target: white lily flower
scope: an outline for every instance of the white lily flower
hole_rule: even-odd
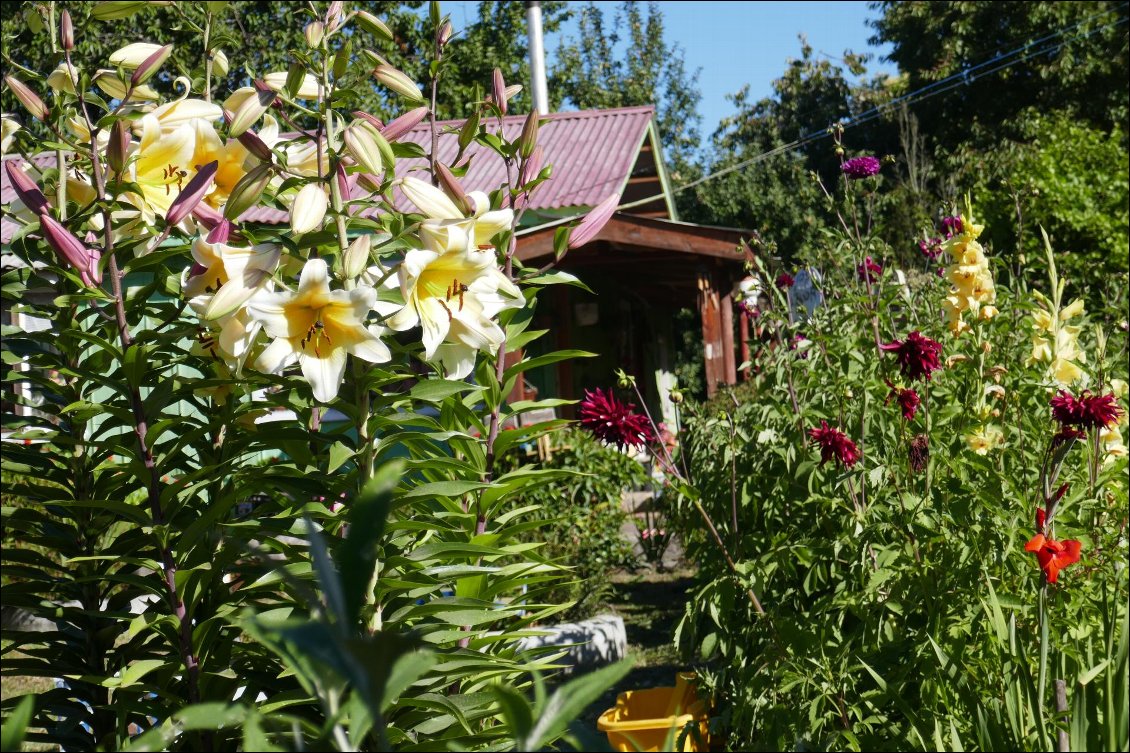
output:
[[[224,115],[221,106],[198,99],[186,98],[169,102],[153,109],[150,114],[157,118],[164,131],[171,130],[186,122],[195,124],[196,121],[204,121],[210,124],[220,119]]]
[[[210,243],[203,237],[197,236],[191,250],[196,265],[188,272],[182,290],[203,319],[221,320],[243,307],[252,296],[263,288],[279,265],[282,248],[273,244],[260,244],[250,247],[233,246],[223,243]]]
[[[390,350],[380,339],[380,327],[366,326],[365,319],[376,303],[376,293],[372,288],[361,286],[349,291],[332,291],[329,286],[328,266],[323,259],[309,259],[304,266],[296,292],[259,293],[248,302],[247,308],[252,318],[261,323],[273,341],[256,360],[256,368],[267,373],[279,373],[295,362],[299,364],[304,378],[311,384],[315,398],[322,402],[330,402],[336,397],[344,374],[347,353],[376,364],[391,360]]]
[[[440,359],[449,377],[464,378],[473,368],[476,350],[496,353],[504,337],[503,329],[492,320],[504,309],[522,307],[525,302],[520,290],[497,267],[493,249],[481,250],[466,242],[474,233],[474,218],[460,221],[442,221],[446,242],[426,248],[409,250],[398,270],[405,306],[386,321],[393,330],[403,331],[420,324],[426,359]],[[425,236],[425,243],[430,244],[432,239]]]
[[[4,113],[0,119],[0,153],[7,153],[15,134],[22,128],[17,120],[9,113]]]
[[[46,82],[49,87],[57,92],[63,92],[71,94],[76,94],[76,87],[79,82],[79,73],[77,67],[68,66],[66,62],[62,62],[56,68],[47,78]]]
[[[461,221],[468,219],[442,190],[418,178],[407,176],[394,182],[412,203],[431,220],[448,220]],[[479,191],[472,191],[466,194],[475,208],[469,239],[476,248],[488,247],[492,238],[500,232],[511,227],[513,220],[513,211],[509,209],[489,211],[489,200],[485,194]],[[421,228],[421,237],[430,234],[437,245],[449,249],[454,247],[450,243],[462,243],[462,236],[449,237],[452,224],[425,221]]]

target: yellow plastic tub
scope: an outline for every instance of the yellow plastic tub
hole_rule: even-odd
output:
[[[705,703],[697,698],[694,673],[679,673],[676,678],[676,687],[663,687],[645,690],[631,690],[618,694],[616,706],[605,711],[598,719],[598,729],[606,734],[613,750],[625,752],[636,751],[707,751],[708,711]],[[676,747],[686,725],[694,723],[695,727],[685,737],[682,747]]]

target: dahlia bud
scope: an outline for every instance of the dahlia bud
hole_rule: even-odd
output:
[[[309,183],[299,191],[292,204],[290,215],[290,224],[293,232],[300,235],[316,229],[320,227],[328,208],[328,197],[323,187],[318,183]]]
[[[34,117],[42,121],[46,120],[49,110],[43,101],[26,85],[21,81],[13,76],[8,75],[3,78],[13,94],[28,111]]]
[[[117,174],[121,174],[125,168],[128,157],[128,152],[131,141],[130,131],[126,121],[119,119],[114,121],[111,127],[106,148],[106,160],[112,170]]]
[[[418,86],[414,81],[401,71],[389,65],[378,65],[373,74],[380,83],[414,103],[423,103],[424,99]]]
[[[167,225],[175,226],[187,217],[196,206],[200,203],[211,188],[218,170],[219,162],[214,160],[201,167],[178,194],[171,204],[166,216]]]
[[[670,401],[674,404],[680,404],[684,401],[684,397],[682,392],[677,390],[672,390],[669,394]]]
[[[64,9],[61,14],[61,20],[60,24],[61,32],[61,42],[64,50],[69,51],[73,50],[75,45],[74,40],[74,33],[72,20],[68,11]]]

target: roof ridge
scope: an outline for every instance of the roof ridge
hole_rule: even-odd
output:
[[[570,111],[557,111],[548,113],[543,117],[553,120],[562,120],[588,118],[624,114],[656,113],[656,105],[636,105],[614,108],[594,109]],[[436,121],[437,126],[450,125],[464,123],[467,118]],[[524,121],[528,114],[515,114],[504,116],[504,121]],[[425,120],[411,129],[411,131],[426,129],[430,126]]]

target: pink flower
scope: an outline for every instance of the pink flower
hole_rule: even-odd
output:
[[[855,443],[845,434],[837,428],[830,427],[822,419],[820,428],[809,429],[809,435],[820,447],[822,465],[834,458],[844,467],[850,468],[860,460],[862,455]]]
[[[872,176],[878,174],[881,168],[881,164],[880,160],[873,156],[861,156],[846,161],[841,164],[841,169],[843,173],[848,179],[855,180]]]
[[[790,288],[795,284],[795,280],[788,272],[783,272],[778,275],[775,281],[777,287],[785,289]]]
[[[647,418],[634,412],[636,406],[631,403],[625,404],[616,399],[611,389],[603,390],[585,390],[585,395],[579,406],[580,425],[594,434],[598,439],[613,444],[622,449],[627,446],[636,447],[643,447],[655,438]]]
[[[1091,428],[1105,428],[1115,423],[1122,413],[1114,394],[1094,395],[1085,389],[1077,398],[1064,390],[1059,390],[1058,394],[1050,400],[1053,419],[1060,423],[1064,428],[1075,427],[1085,430]]]
[[[921,253],[929,259],[934,260],[940,257],[943,252],[942,244],[944,239],[937,237],[921,240],[917,243]]]
[[[963,231],[963,224],[960,216],[949,216],[942,218],[941,223],[942,230],[946,240]]]
[[[879,346],[885,351],[894,352],[902,374],[909,379],[915,379],[924,378],[929,381],[933,372],[941,368],[940,356],[942,349],[941,344],[931,339],[921,335],[918,331],[912,331],[904,341],[897,341]]]
[[[868,255],[863,264],[857,265],[857,275],[861,281],[865,280],[871,283],[877,282],[882,273],[883,267],[877,263]]]

